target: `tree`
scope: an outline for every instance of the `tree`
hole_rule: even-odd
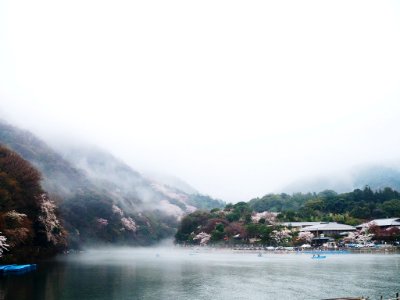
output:
[[[7,239],[5,236],[1,235],[0,234],[0,258],[2,257],[3,253],[4,250],[8,250],[8,248],[6,247],[10,246],[6,243]],[[1,231],[0,233],[1,234]]]
[[[208,212],[202,211],[197,211],[195,212],[190,214],[184,217],[181,222],[175,237],[178,242],[181,242],[188,241],[190,235],[195,232],[198,228],[206,224],[209,219],[210,215]]]
[[[298,240],[302,242],[311,243],[312,239],[314,238],[314,234],[308,231],[303,231],[305,232],[300,232],[298,236]]]
[[[28,256],[32,258],[36,256],[48,256],[56,253],[60,250],[64,249],[66,245],[66,233],[61,224],[58,218],[56,205],[43,190],[40,184],[40,173],[28,162],[14,152],[0,145],[0,229],[8,239],[7,242],[9,253],[6,258],[11,261],[14,260],[23,259]],[[5,241],[3,238],[2,242],[4,245]]]
[[[223,234],[225,233],[218,230],[215,230],[211,232],[211,240],[214,241],[219,241],[223,239],[225,235]]]
[[[211,239],[211,235],[204,232],[200,232],[200,233],[196,235],[193,239],[194,240],[198,240],[200,241],[200,245],[203,246],[207,245],[207,244],[210,240]]]
[[[278,246],[279,245],[288,243],[291,238],[291,234],[290,230],[286,229],[281,229],[283,230],[276,230],[272,231],[272,238]]]
[[[381,209],[382,209],[385,215],[385,217],[395,217],[400,216],[400,200],[398,199],[391,199],[393,200],[386,201],[381,205]]]

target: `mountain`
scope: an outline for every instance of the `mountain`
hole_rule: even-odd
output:
[[[366,165],[368,166],[355,167],[349,170],[344,171],[340,173],[333,174],[307,179],[296,181],[281,189],[287,193],[308,192],[317,192],[328,189],[330,190],[334,190],[340,193],[349,192],[355,189],[363,189],[365,186],[369,186],[372,190],[377,190],[384,189],[386,186],[396,190],[400,190],[400,169],[395,165],[390,167],[382,165]]]
[[[65,159],[84,172],[89,180],[99,189],[112,195],[124,209],[145,210],[161,210],[165,213],[176,217],[180,217],[199,208],[208,209],[218,207],[223,207],[224,203],[208,196],[202,195],[195,191],[190,194],[172,186],[142,175],[123,162],[107,152],[96,147],[81,147],[65,147],[59,150]],[[184,184],[181,180],[179,185]]]
[[[162,184],[168,186],[173,187],[188,194],[199,194],[199,192],[193,187],[186,182],[179,178],[174,176],[159,173],[155,172],[148,172],[142,175],[144,175],[144,176]]]
[[[20,129],[0,121],[0,144],[5,145],[16,152],[36,167],[43,175],[43,186],[45,190],[51,193],[53,192],[64,197],[72,191],[78,191],[86,187],[90,186],[90,183],[82,172],[63,159],[61,155],[57,153],[45,143],[28,131]]]
[[[81,146],[68,147],[64,146],[56,150],[29,132],[20,129],[0,121],[0,143],[15,151],[35,166],[43,175],[43,186],[60,204],[60,210],[61,216],[69,233],[69,239],[73,246],[78,246],[83,243],[97,242],[145,245],[173,235],[182,216],[199,208],[223,207],[224,203],[206,196],[186,193],[178,189],[146,178],[126,164],[109,153],[95,147]]]

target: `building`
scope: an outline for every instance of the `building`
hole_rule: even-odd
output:
[[[312,239],[311,244],[312,247],[318,247],[325,246],[328,248],[337,248],[337,247],[335,243],[333,238],[327,237],[317,237]]]
[[[285,222],[281,223],[281,225],[286,227],[290,227],[294,229],[299,230],[306,227],[321,224],[321,222]]]
[[[387,230],[387,229],[396,227],[400,229],[400,218],[387,218],[385,219],[375,219],[369,222],[361,224],[356,226],[357,229],[361,229],[365,227],[369,227],[372,224],[377,226],[382,230]]]
[[[315,225],[304,227],[299,230],[302,232],[307,231],[312,232],[318,238],[321,234],[329,236],[339,235],[344,234],[350,232],[357,231],[356,227],[350,226],[351,225],[342,224],[334,222],[322,222],[320,223]]]

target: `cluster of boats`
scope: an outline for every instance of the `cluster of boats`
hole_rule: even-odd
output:
[[[22,265],[12,264],[10,265],[0,265],[0,272],[1,274],[12,273],[18,273],[31,271],[36,269],[38,265],[34,264],[28,264]]]

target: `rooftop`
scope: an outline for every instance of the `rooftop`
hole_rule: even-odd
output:
[[[336,231],[334,230],[341,231],[352,231],[356,230],[356,228],[352,226],[344,224],[342,224],[334,222],[327,222],[325,223],[320,223],[312,226],[308,226],[301,229],[299,230],[302,231],[331,231],[329,230]]]
[[[321,222],[282,222],[284,223],[280,223],[284,226],[301,227],[311,226],[321,224]]]
[[[372,220],[369,222],[358,225],[355,227],[360,228],[365,227],[369,225],[369,223],[373,222],[374,223],[378,226],[400,226],[400,218],[387,218],[385,219],[376,219]]]

